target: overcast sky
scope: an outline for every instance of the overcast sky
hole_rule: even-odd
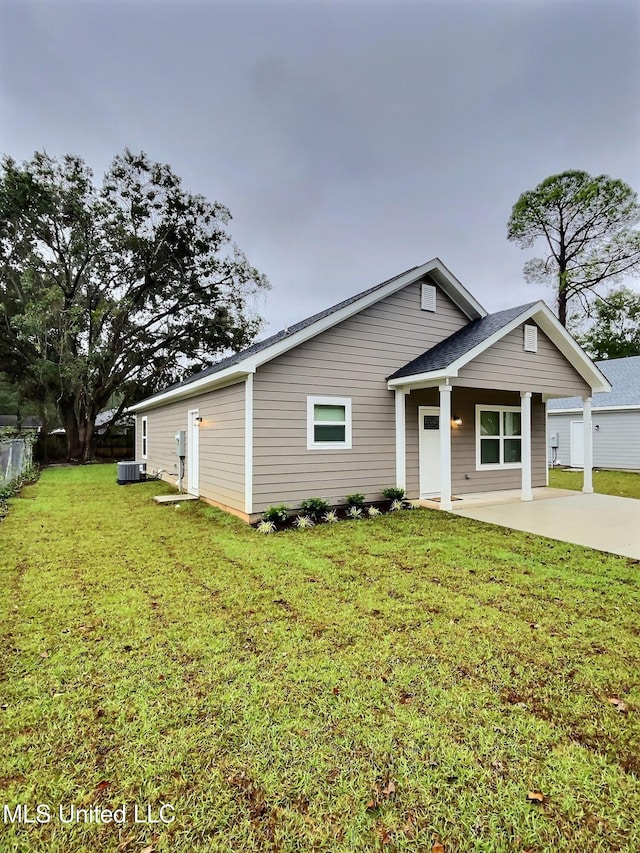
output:
[[[268,276],[273,287],[260,307],[269,333],[437,255],[490,312],[541,297],[552,303],[551,292],[523,283],[522,266],[528,255],[506,241],[506,222],[517,196],[551,174],[573,167],[618,177],[640,191],[640,3],[617,0],[471,0],[423,0],[414,3],[361,0],[186,2],[87,0],[80,2],[0,0],[0,150],[21,161],[43,147],[50,154],[79,153],[99,176],[114,155],[126,146],[172,165],[189,189],[226,204],[232,212],[231,234],[253,264]]]

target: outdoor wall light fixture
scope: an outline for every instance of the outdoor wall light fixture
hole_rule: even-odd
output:
[[[599,431],[600,427],[599,423],[598,425],[597,423],[595,426],[595,431]]]
[[[196,424],[201,425],[203,421],[203,417],[199,416],[195,418],[195,423],[198,423]]]
[[[460,416],[456,415],[454,415],[452,419],[452,423],[453,425],[458,427],[462,425],[463,424],[463,420]]]

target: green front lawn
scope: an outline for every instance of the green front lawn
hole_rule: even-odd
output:
[[[594,491],[598,493],[640,499],[640,474],[635,472],[602,470],[593,470],[593,481]],[[549,470],[549,486],[555,488],[581,490],[583,485],[583,471],[559,469]]]
[[[2,654],[0,770],[4,804],[50,805],[49,824],[0,824],[0,851],[221,851],[327,851],[429,851],[439,839],[447,852],[636,851],[640,848],[640,602],[637,562],[424,509],[263,537],[237,520],[198,503],[158,507],[149,497],[168,488],[154,483],[118,488],[113,465],[49,470],[13,504],[0,529]],[[125,823],[60,823],[57,808],[119,808],[125,803]],[[133,823],[133,808],[156,819],[162,803],[173,805],[176,820],[168,825]],[[537,790],[544,801],[527,800]]]

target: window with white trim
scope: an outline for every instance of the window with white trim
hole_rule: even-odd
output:
[[[307,400],[307,449],[351,449],[352,444],[351,435],[351,399],[342,397],[331,397],[309,396]]]
[[[476,470],[521,468],[522,463],[521,407],[476,405]]]
[[[147,416],[143,416],[141,419],[141,450],[142,458],[145,459],[147,458],[148,445],[148,425]]]

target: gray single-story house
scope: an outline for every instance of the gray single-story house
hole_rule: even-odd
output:
[[[600,468],[640,471],[640,356],[598,361],[596,365],[613,387],[610,393],[595,392],[592,403],[592,419],[593,465]],[[549,400],[548,409],[549,464],[569,467],[582,468],[584,464],[584,428],[581,398],[573,397]]]
[[[490,314],[437,258],[373,287],[276,334],[131,407],[136,414],[136,460],[146,462],[148,472],[185,487],[188,492],[253,522],[269,505],[284,503],[296,509],[305,498],[318,496],[338,505],[348,493],[364,493],[367,500],[379,500],[383,487],[402,486],[410,499],[431,498],[450,510],[453,497],[480,492],[519,488],[524,500],[532,500],[532,488],[547,485],[546,401],[553,397],[579,396],[584,402],[584,419],[588,424],[592,394],[609,390],[609,382],[541,301]],[[585,467],[585,491],[591,490],[590,466]]]

